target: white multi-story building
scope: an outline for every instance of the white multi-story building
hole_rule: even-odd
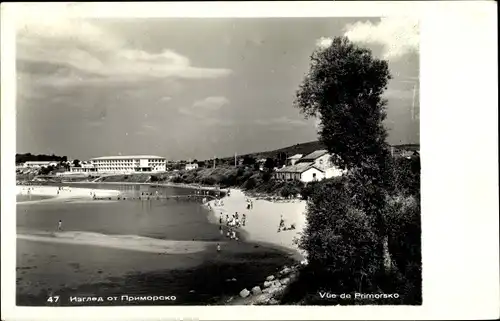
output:
[[[91,159],[91,162],[98,173],[122,173],[145,172],[162,172],[166,171],[166,159],[159,156],[148,156],[141,155],[137,156],[118,156],[100,157]]]

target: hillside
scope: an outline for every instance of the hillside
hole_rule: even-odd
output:
[[[41,155],[34,155],[30,153],[26,153],[24,154],[17,154],[15,155],[16,159],[16,164],[23,163],[29,161],[54,161],[58,162],[63,161],[67,161],[67,156],[57,156],[53,154],[51,155],[39,154]]]
[[[238,155],[239,157],[250,156],[257,158],[276,158],[280,153],[284,153],[288,157],[292,156],[296,154],[301,154],[305,155],[313,152],[316,150],[326,148],[318,141],[314,141],[310,142],[302,143],[290,146],[275,150],[270,151],[258,152],[251,153],[243,155]],[[227,157],[220,160],[230,160],[235,159],[232,157]]]
[[[310,142],[302,143],[290,146],[275,150],[262,152],[256,152],[243,155],[238,155],[239,157],[250,156],[257,158],[277,158],[278,154],[283,153],[288,157],[292,156],[296,154],[301,154],[306,155],[320,149],[327,149],[324,145],[318,141],[312,141]],[[401,150],[405,150],[412,151],[421,149],[419,144],[403,144],[401,145],[393,145],[396,149]],[[221,158],[222,161],[231,161],[235,158],[231,157]]]

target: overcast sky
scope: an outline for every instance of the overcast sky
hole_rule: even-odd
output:
[[[397,19],[331,18],[199,19],[120,19],[67,21],[59,19],[25,21],[18,31],[17,48],[18,93],[17,98],[17,153],[27,152],[62,155],[82,159],[107,155],[150,154],[176,159],[220,157],[274,149],[317,139],[315,120],[306,120],[292,105],[295,93],[309,67],[309,57],[315,48],[328,45],[330,37],[346,35],[372,49],[375,55],[388,60],[393,77],[386,95],[389,102],[387,125],[390,143],[419,143],[418,100],[419,48],[418,31],[412,21]],[[417,86],[415,102],[417,118],[412,121],[413,87]]]

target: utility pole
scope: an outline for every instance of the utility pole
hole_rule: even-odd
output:
[[[235,153],[234,159],[235,163],[235,168],[237,165],[237,153]]]
[[[215,170],[216,162],[216,157],[214,154],[213,163],[213,167]]]
[[[416,90],[416,84],[414,84],[413,91],[413,97],[412,101],[411,114],[412,120],[415,120],[415,106]]]

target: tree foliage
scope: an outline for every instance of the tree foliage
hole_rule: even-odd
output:
[[[266,160],[264,164],[264,169],[265,167],[268,171],[272,171],[276,165],[275,160],[272,158],[266,158]]]
[[[373,57],[370,50],[357,46],[344,37],[334,38],[331,47],[316,50],[312,55],[310,69],[297,93],[295,105],[307,117],[318,117],[321,122],[318,134],[320,141],[328,150],[335,165],[348,170],[341,178],[332,179],[309,185],[303,191],[303,195],[308,200],[307,225],[298,245],[307,252],[309,263],[308,269],[323,280],[329,280],[325,284],[330,290],[359,291],[359,287],[372,291],[382,291],[401,290],[413,297],[420,291],[419,279],[420,275],[420,206],[410,200],[419,200],[420,188],[420,160],[392,159],[385,141],[387,134],[384,125],[386,101],[381,97],[390,78],[387,62]],[[390,281],[391,270],[384,269],[384,259],[390,251],[398,269],[397,283]],[[402,197],[395,198],[395,193]]]
[[[299,247],[307,251],[310,268],[314,269],[326,287],[347,290],[358,289],[361,284],[369,284],[378,266],[380,260],[379,253],[376,249],[378,240],[375,232],[372,228],[371,217],[360,208],[353,196],[352,182],[350,178],[345,177],[338,179],[325,181],[316,185],[308,202],[307,217],[307,225],[299,242]]]
[[[256,159],[254,157],[250,156],[244,156],[243,161],[243,165],[254,165],[256,163]]]
[[[299,89],[296,96],[295,105],[307,117],[318,117],[321,122],[319,134],[320,140],[335,157],[331,160],[337,165],[343,168],[350,168],[359,164],[368,157],[378,157],[382,154],[387,154],[387,147],[385,142],[386,131],[382,123],[386,116],[385,107],[386,101],[382,98],[382,94],[391,78],[387,62],[373,57],[369,49],[359,47],[344,37],[336,37],[329,48],[316,50],[311,57],[310,69]]]
[[[16,154],[16,164],[23,163],[29,161],[57,161],[55,162],[67,161],[67,156],[57,156],[53,154],[51,155],[39,154],[41,155],[34,155],[30,153],[25,153],[27,154]]]

